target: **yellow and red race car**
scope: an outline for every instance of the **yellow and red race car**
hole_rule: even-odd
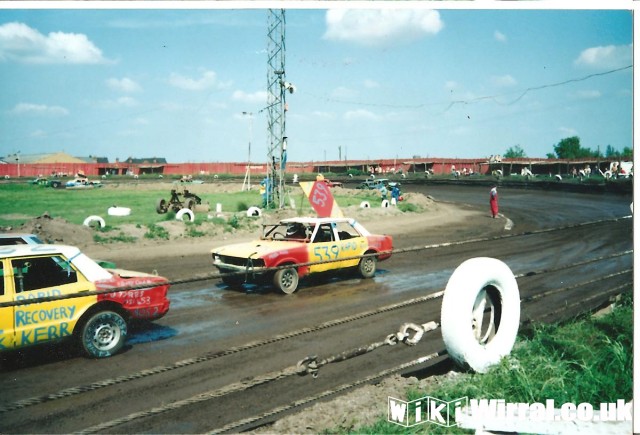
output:
[[[213,264],[222,274],[222,281],[231,287],[240,285],[245,282],[259,282],[265,278],[270,279],[275,287],[285,293],[290,294],[297,290],[299,278],[315,273],[355,268],[362,277],[371,278],[375,274],[377,261],[384,260],[391,256],[392,248],[392,237],[388,235],[373,235],[354,219],[338,217],[299,217],[284,219],[275,224],[264,225],[262,238],[252,242],[223,246],[212,250]]]
[[[69,338],[75,339],[87,355],[97,358],[112,356],[122,348],[127,336],[127,321],[131,319],[155,320],[167,314],[170,302],[166,295],[170,284],[166,278],[139,272],[134,272],[117,269],[105,269],[74,247],[58,245],[33,244],[25,245],[1,246],[0,251],[0,351],[22,348],[27,346]]]

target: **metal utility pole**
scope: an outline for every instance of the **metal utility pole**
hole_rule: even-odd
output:
[[[251,189],[251,147],[252,138],[253,132],[252,134],[253,113],[244,111],[243,110],[242,114],[249,117],[249,132],[248,153],[248,157],[246,171],[242,189],[244,192],[246,184],[246,191]]]
[[[267,161],[269,185],[267,189],[267,207],[284,208],[284,175],[286,163],[286,148],[285,115],[287,108],[285,96],[287,91],[293,94],[295,87],[286,81],[285,72],[285,9],[276,10],[268,9],[268,69],[267,73],[268,91],[267,99],[268,119],[268,161]]]

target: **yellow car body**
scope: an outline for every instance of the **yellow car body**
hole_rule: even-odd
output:
[[[76,336],[87,355],[95,357],[105,357],[117,352],[123,346],[127,333],[127,321],[134,318],[154,320],[163,316],[170,309],[167,294],[169,284],[165,278],[136,272],[130,272],[117,269],[107,270],[83,254],[75,247],[39,244],[7,246],[0,248],[0,351],[16,349]]]

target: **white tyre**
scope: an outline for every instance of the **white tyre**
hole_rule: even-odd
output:
[[[105,223],[104,219],[99,216],[95,215],[91,215],[93,216],[88,216],[83,222],[83,226],[93,227],[97,225],[100,229],[105,227]]]
[[[253,206],[247,210],[247,216],[250,217],[260,217],[262,213],[260,208]]]
[[[382,199],[381,206],[383,208],[388,208],[390,205],[389,201],[385,199],[383,201]]]
[[[108,209],[107,211],[109,216],[129,216],[131,212],[131,209],[126,207],[120,207],[114,206],[109,208]]]
[[[449,280],[443,297],[441,313],[441,325],[443,338],[448,352],[454,361],[464,367],[468,367],[479,373],[484,373],[492,366],[499,363],[500,359],[510,353],[515,343],[520,321],[520,297],[517,282],[510,268],[500,260],[484,257],[468,259],[456,269]]]
[[[175,219],[177,220],[184,221],[185,214],[187,217],[188,221],[193,222],[195,218],[193,211],[188,208],[181,208],[176,214]]]
[[[558,174],[556,174],[555,177],[556,181],[562,181],[562,176]]]
[[[360,204],[360,208],[370,208],[370,206],[369,202],[365,201],[362,201]]]

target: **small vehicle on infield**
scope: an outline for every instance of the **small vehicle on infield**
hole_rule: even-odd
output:
[[[287,294],[295,292],[301,277],[320,272],[334,272],[347,269],[355,269],[363,278],[370,278],[375,275],[377,262],[389,258],[392,250],[392,237],[388,235],[373,235],[354,219],[338,217],[298,217],[280,220],[277,224],[263,224],[263,234],[260,239],[252,242],[223,246],[212,250],[213,264],[223,274],[222,281],[230,287],[240,286],[244,282],[271,282],[278,289]]]
[[[66,182],[65,185],[66,189],[89,189],[102,187],[101,181],[96,181],[90,180],[86,178],[81,177],[77,177],[74,179]]]
[[[339,187],[339,188],[343,187],[343,183],[338,181],[333,181],[326,178],[323,179],[319,181],[326,183],[325,184],[328,186],[332,188],[335,187]]]
[[[357,187],[358,189],[371,190],[377,189],[378,191],[384,187],[389,190],[395,187],[400,188],[401,184],[402,183],[390,181],[387,179],[367,179],[361,183]]]
[[[170,286],[166,278],[149,274],[118,269],[105,269],[85,255],[76,247],[60,245],[32,244],[0,246],[0,352],[65,339],[74,339],[87,356],[98,358],[108,357],[121,350],[127,337],[128,322],[134,319],[155,320],[168,313],[170,302],[166,295]]]
[[[176,212],[186,208],[195,211],[196,206],[201,204],[202,202],[201,198],[197,195],[192,193],[186,189],[172,189],[170,193],[170,199],[166,200],[163,198],[159,199],[156,204],[156,210],[158,214],[162,214],[167,213],[170,209]]]

